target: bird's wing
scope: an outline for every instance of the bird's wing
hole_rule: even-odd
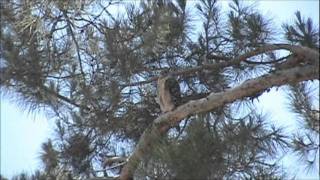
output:
[[[171,97],[174,104],[175,102],[176,106],[177,104],[180,100],[181,96],[180,87],[178,82],[175,78],[171,77],[170,77],[166,80],[165,84],[165,88],[168,89],[172,97]]]

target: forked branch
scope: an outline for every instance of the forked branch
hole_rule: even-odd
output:
[[[309,48],[286,45],[277,45],[264,48],[265,50],[286,49],[298,54],[303,54],[306,59],[311,62],[303,66],[292,67],[292,68],[274,71],[273,73],[268,74],[246,81],[242,84],[234,88],[226,90],[225,92],[213,93],[209,94],[207,97],[196,100],[189,101],[189,102],[178,107],[173,111],[164,114],[155,119],[152,126],[146,129],[142,135],[137,145],[135,150],[122,170],[120,177],[121,180],[125,180],[132,179],[134,172],[144,156],[148,155],[153,150],[154,144],[160,138],[173,126],[178,122],[190,115],[209,111],[225,104],[230,103],[242,98],[249,97],[255,94],[264,92],[266,90],[275,86],[280,86],[308,80],[319,79],[319,53]],[[257,53],[253,52],[250,54],[253,55],[264,51],[257,51]],[[245,59],[245,57],[241,58],[239,57],[237,60]]]

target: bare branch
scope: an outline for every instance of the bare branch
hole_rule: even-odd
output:
[[[232,60],[220,62],[221,63],[211,64],[204,64],[204,65],[178,71],[172,72],[172,75],[182,75],[191,74],[204,69],[215,69],[215,68],[219,69],[238,64],[243,61],[244,61],[249,58],[257,55],[271,51],[284,49],[293,52],[300,54],[305,52],[301,52],[301,48],[302,47],[293,45],[285,44],[268,44],[254,50],[244,54]],[[157,81],[158,77],[159,76],[157,76],[144,81],[135,82],[123,85],[124,86],[137,86],[150,83],[154,81]],[[309,52],[312,49],[308,49]],[[220,59],[222,59],[221,56]]]
[[[275,60],[264,62],[258,62],[246,60],[244,60],[245,63],[250,64],[261,65],[274,64],[282,61],[288,58],[289,57],[291,56],[289,55],[287,56],[285,56]]]
[[[79,63],[80,71],[85,81],[85,74],[83,68],[80,52],[80,48],[75,36],[71,25],[72,23],[70,21],[68,15],[67,17],[67,13],[64,9],[63,12],[63,14],[66,19],[66,20],[68,27],[69,30],[72,38],[76,47],[77,54]]]
[[[78,104],[70,99],[52,90],[51,90],[48,88],[44,86],[42,86],[42,89],[49,94],[50,94],[67,103],[74,106],[79,108],[83,108],[87,110],[89,110],[91,109],[82,105]]]
[[[104,166],[109,166],[115,163],[122,163],[126,161],[128,159],[125,157],[113,157],[105,159],[104,164]]]

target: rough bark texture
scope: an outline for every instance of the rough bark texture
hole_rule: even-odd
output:
[[[138,143],[135,150],[122,170],[120,178],[122,180],[132,179],[135,170],[143,157],[147,156],[149,152],[151,152],[153,147],[153,143],[170,129],[173,125],[190,115],[208,111],[216,108],[228,103],[263,92],[268,89],[277,86],[296,83],[307,80],[319,79],[319,53],[308,48],[293,46],[289,45],[281,48],[287,49],[298,54],[304,58],[307,63],[302,66],[297,66],[289,69],[281,70],[277,70],[273,72],[251,80],[248,80],[235,88],[229,89],[224,92],[214,93],[209,94],[207,97],[196,100],[189,101],[189,102],[178,107],[173,111],[171,111],[162,115],[156,119],[151,127],[145,130]],[[273,50],[278,48],[270,48]]]
[[[310,56],[318,56],[316,51],[313,50],[305,47],[298,46],[286,44],[267,44],[263,46],[252,51],[246,53],[234,59],[232,59],[224,57],[220,57],[220,59],[226,59],[228,60],[219,63],[211,64],[206,64],[188,69],[178,70],[174,72],[171,72],[171,75],[183,75],[190,74],[206,69],[219,69],[238,64],[242,61],[244,61],[251,57],[267,52],[277,50],[286,50],[300,54],[306,52],[307,52],[313,55]],[[157,81],[159,77],[156,76],[147,80],[132,83],[123,85],[121,85],[125,87],[128,86],[136,86],[150,83],[154,81]],[[208,58],[210,59],[210,55]]]

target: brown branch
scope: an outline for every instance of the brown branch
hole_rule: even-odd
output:
[[[293,52],[301,54],[305,51],[301,51],[302,47],[293,45],[285,44],[267,44],[254,50],[246,53],[234,59],[228,61],[224,61],[219,63],[213,64],[204,64],[204,65],[191,68],[178,71],[172,72],[172,75],[185,75],[194,73],[200,71],[204,69],[219,69],[238,64],[243,61],[244,61],[249,58],[257,55],[271,51],[284,49]],[[157,81],[158,77],[159,76],[156,76],[144,81],[135,82],[127,84],[122,85],[123,87],[130,86],[137,86],[150,83],[154,81]]]
[[[82,74],[84,80],[85,82],[85,74],[83,68],[82,61],[80,53],[80,48],[77,40],[76,39],[76,38],[71,25],[72,25],[72,23],[67,15],[67,14],[66,10],[62,10],[64,16],[66,20],[70,34],[72,38],[72,40],[73,40],[76,47],[76,50],[78,58],[79,65],[81,74]]]
[[[268,89],[275,86],[279,86],[287,84],[296,83],[307,80],[318,79],[319,77],[319,53],[317,53],[317,58],[313,59],[314,63],[310,65],[277,71],[271,74],[267,74],[262,76],[245,82],[237,87],[218,93],[212,93],[206,97],[197,100],[193,100],[176,108],[175,110],[162,115],[157,118],[150,127],[145,130],[138,143],[135,150],[124,167],[121,172],[120,179],[125,180],[131,179],[142,158],[153,151],[154,143],[160,138],[174,125],[190,115],[209,111],[225,104],[230,103],[242,98],[251,96],[255,94],[263,92]],[[268,49],[277,49],[279,46],[271,47]],[[256,54],[255,52],[250,54]],[[285,46],[280,46],[281,47],[287,47]]]
[[[73,75],[59,76],[48,75],[46,76],[47,78],[60,79],[69,79],[74,78],[82,74],[75,74]]]
[[[104,161],[104,166],[109,166],[114,164],[115,163],[122,163],[127,161],[127,158],[125,157],[112,157],[110,158],[106,158]]]
[[[278,63],[288,58],[290,55],[284,57],[282,57],[278,59],[270,61],[260,62],[245,60],[244,61],[245,63],[255,65],[262,65],[273,64]]]
[[[76,107],[85,109],[89,111],[90,109],[89,107],[78,104],[70,99],[60,94],[59,93],[52,90],[45,86],[40,87],[46,92],[49,94],[50,94],[65,102],[66,103],[67,103]]]

